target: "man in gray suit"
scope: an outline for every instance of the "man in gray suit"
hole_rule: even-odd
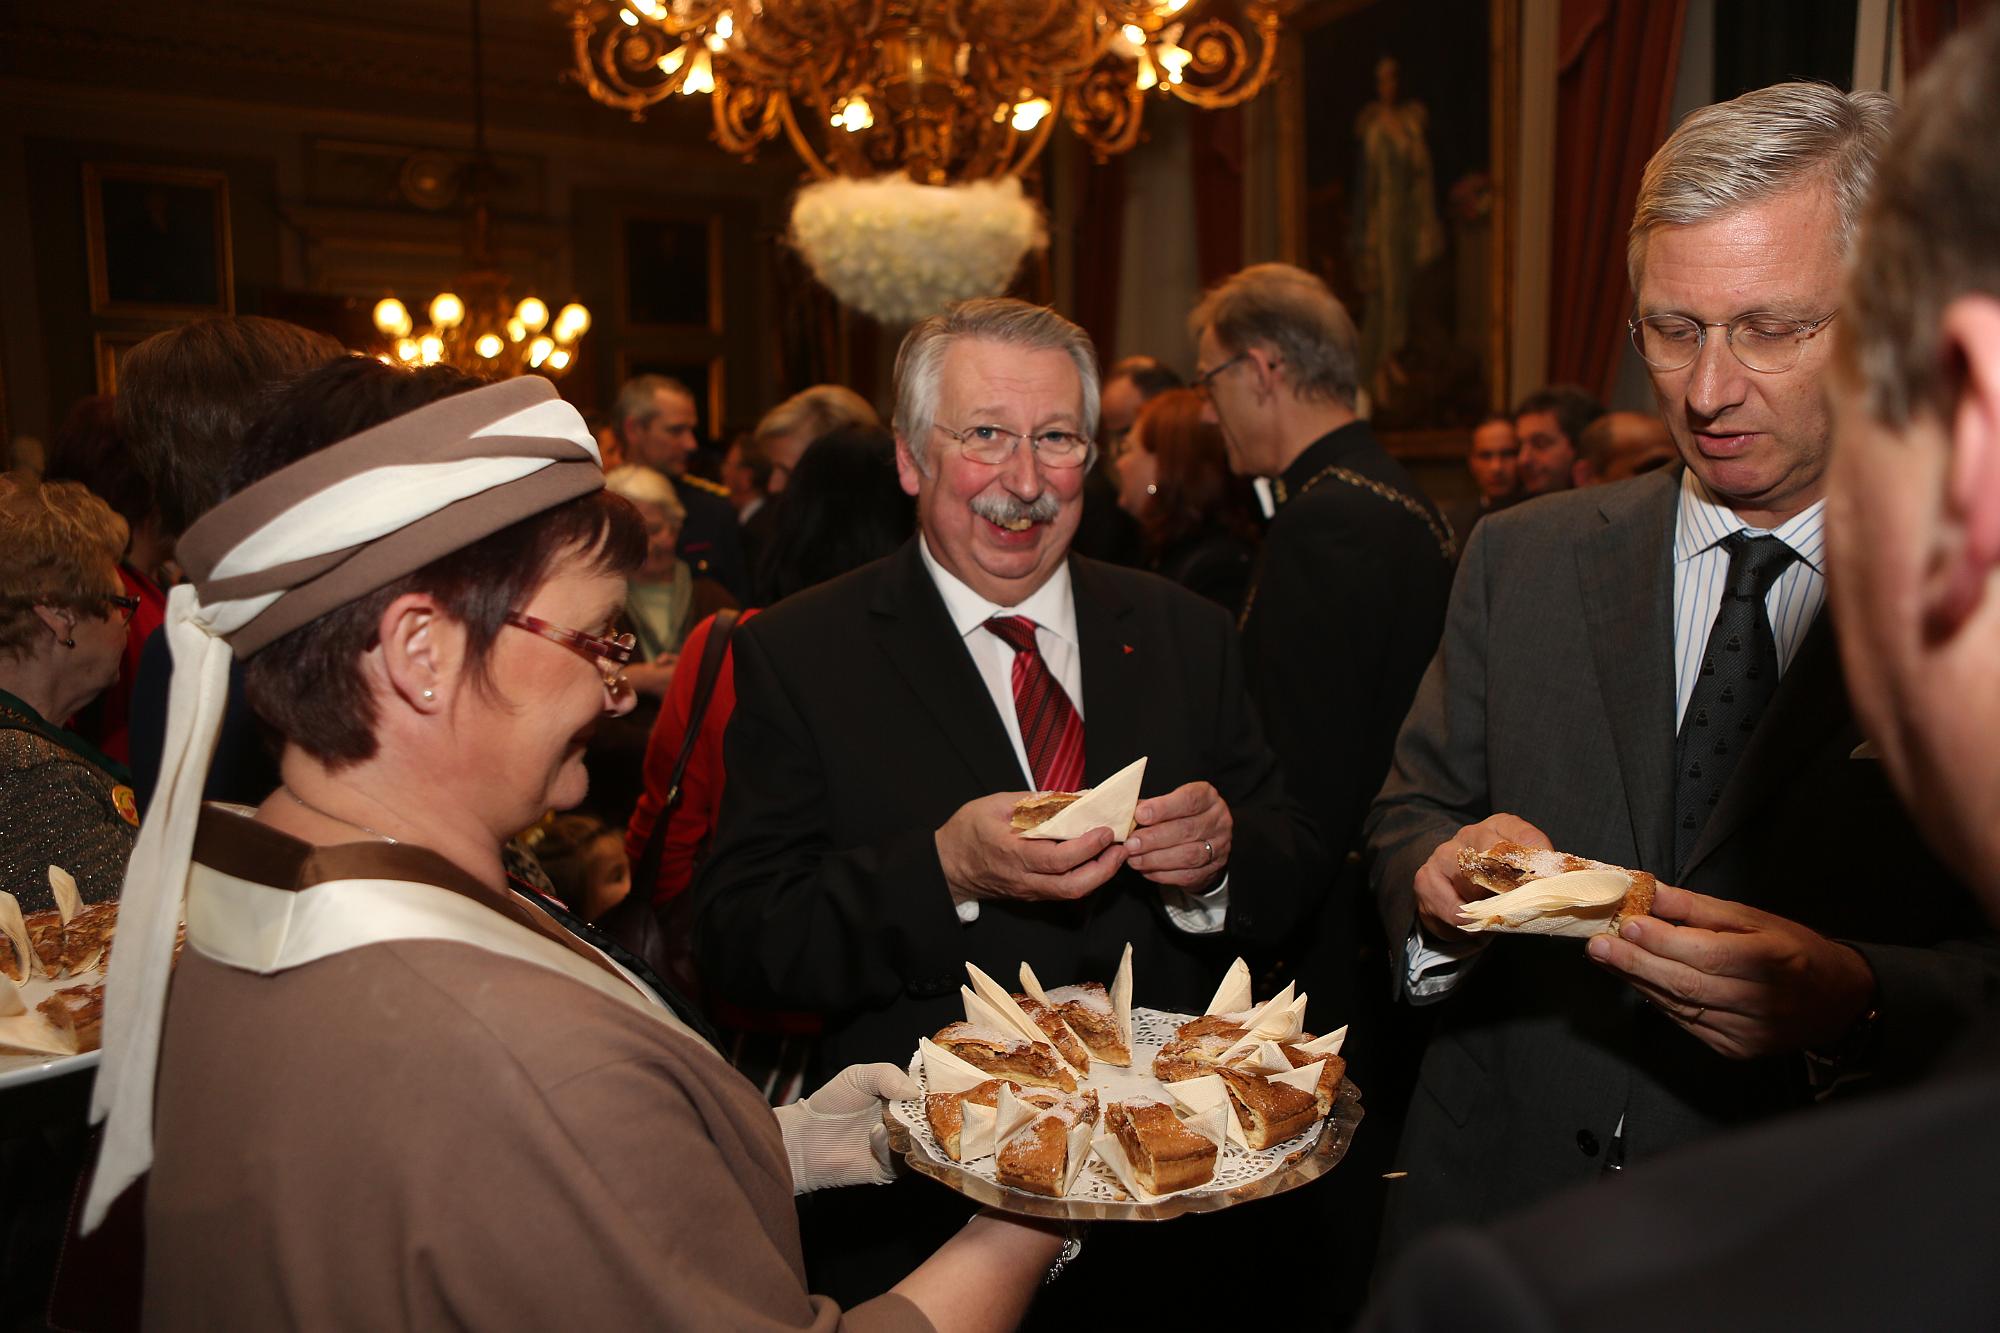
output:
[[[1481,523],[1462,562],[1441,647],[1398,740],[1395,765],[1369,819],[1373,883],[1410,1001],[1440,1005],[1400,1152],[1386,1244],[1436,1222],[1477,1220],[1727,1126],[1771,1114],[1856,1079],[1884,1080],[1920,1069],[1981,1004],[1997,973],[1981,920],[1916,838],[1853,723],[1825,616],[1820,532],[1831,431],[1824,387],[1845,248],[1893,110],[1885,96],[1785,83],[1694,113],[1656,154],[1644,177],[1628,251],[1638,308],[1632,331],[1684,466],[1519,507]],[[1471,937],[1458,930],[1458,905],[1483,893],[1458,874],[1456,854],[1506,839],[1648,870],[1661,880],[1652,915],[1589,941]]]
[[[1881,167],[1843,299],[1835,400],[1840,435],[1828,479],[1832,602],[1854,702],[1889,774],[1938,849],[1980,893],[1990,919],[2000,917],[2000,569],[2000,213],[2000,9],[1993,9],[1936,55],[1914,92]],[[1718,1139],[1629,1176],[1618,1189],[1572,1190],[1487,1230],[1443,1229],[1410,1251],[1364,1326],[1371,1333],[1444,1330],[1855,1329],[1990,1330],[2000,1323],[2000,1276],[1986,1225],[2000,1168],[2000,1035],[1990,1028],[1945,1072],[1897,1095],[1861,1098]]]

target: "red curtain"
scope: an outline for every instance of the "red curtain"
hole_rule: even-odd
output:
[[[1903,67],[1906,78],[1913,80],[1918,76],[1941,45],[1959,28],[1971,22],[1984,7],[1985,0],[1901,0],[1900,8]]]
[[[1626,268],[1627,235],[1644,166],[1666,136],[1688,0],[1562,0],[1559,28],[1557,117],[1548,370],[1551,383],[1576,383],[1607,399],[1613,389],[1632,298]]]
[[[1243,267],[1244,237],[1243,219],[1245,160],[1245,109],[1236,107],[1195,114],[1192,119],[1190,160],[1199,285],[1205,290]]]
[[[1126,193],[1123,156],[1115,156],[1103,163],[1094,162],[1087,152],[1080,152],[1073,179],[1078,201],[1074,231],[1073,317],[1094,341],[1101,366],[1109,366],[1116,358],[1120,276],[1120,257]]]

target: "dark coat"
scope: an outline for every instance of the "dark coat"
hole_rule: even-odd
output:
[[[1150,757],[1143,791],[1157,795],[1199,778],[1216,784],[1235,818],[1226,934],[1192,937],[1170,925],[1154,885],[1128,870],[1079,903],[982,905],[977,923],[961,924],[943,876],[933,834],[968,800],[1025,786],[1001,719],[923,563],[915,538],[897,554],[791,598],[741,627],[733,640],[738,704],[725,741],[728,778],[714,849],[695,886],[699,962],[708,985],[736,1004],[817,1011],[828,1017],[821,1062],[830,1069],[865,1060],[907,1061],[918,1040],[960,1016],[965,960],[1008,982],[1025,959],[1048,984],[1110,979],[1127,940],[1134,945],[1137,1004],[1199,1009],[1242,942],[1273,943],[1293,928],[1324,883],[1324,864],[1307,822],[1290,800],[1249,705],[1229,621],[1217,608],[1152,575],[1071,557],[1083,683],[1087,783],[1095,784],[1141,755]]]
[[[1617,1182],[1566,1193],[1487,1232],[1448,1228],[1413,1249],[1361,1326],[1370,1333],[1481,1330],[1661,1330],[1875,1329],[1986,1330],[2000,1320],[2000,1276],[1984,1224],[2000,1169],[2000,1143],[1991,1130],[2000,1114],[2000,1063],[1990,1045],[1980,1064],[1901,1095],[1795,1116],[1679,1154]]]

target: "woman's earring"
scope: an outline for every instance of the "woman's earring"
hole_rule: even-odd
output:
[[[77,646],[73,637],[67,637],[61,641],[64,648],[73,649]]]
[[[427,688],[422,691],[422,698],[427,702],[433,701],[435,696],[433,689]]]

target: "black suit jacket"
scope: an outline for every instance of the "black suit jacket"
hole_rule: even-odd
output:
[[[1235,817],[1226,936],[1193,937],[1170,926],[1154,885],[1128,870],[1079,903],[983,903],[976,923],[960,923],[940,867],[933,834],[967,800],[1025,786],[1001,719],[922,561],[915,538],[897,554],[784,602],[740,628],[734,641],[737,705],[725,741],[728,778],[715,845],[695,888],[699,961],[705,982],[732,1002],[818,1011],[828,1018],[821,1059],[830,1069],[856,1060],[906,1060],[918,1040],[958,1017],[966,959],[1010,985],[1023,959],[1049,984],[1110,979],[1126,941],[1134,945],[1137,1004],[1184,1008],[1204,1003],[1239,942],[1272,943],[1292,928],[1324,881],[1320,848],[1290,800],[1250,707],[1228,619],[1219,609],[1154,576],[1071,556],[1083,680],[1087,783],[1095,784],[1141,755],[1150,757],[1143,792],[1155,796],[1199,778],[1216,784]]]
[[[1442,520],[1404,468],[1384,452],[1366,422],[1356,421],[1323,437],[1300,454],[1278,480],[1285,496],[1264,539],[1243,623],[1243,640],[1254,700],[1283,763],[1292,791],[1319,823],[1323,843],[1336,859],[1355,845],[1362,820],[1388,769],[1396,732],[1437,645],[1452,577],[1452,557],[1429,525],[1392,498],[1322,473],[1335,467],[1419,503],[1442,530]]]
[[[1398,958],[1414,917],[1413,874],[1434,848],[1464,825],[1501,810],[1535,822],[1560,849],[1645,871],[1703,894],[1745,902],[1856,945],[1878,977],[1881,1021],[1870,1064],[1889,1078],[1920,1070],[1987,1005],[1997,977],[1993,940],[1970,895],[1928,854],[1875,761],[1855,755],[1862,739],[1849,708],[1827,612],[1807,636],[1687,862],[1674,861],[1675,724],[1672,550],[1681,473],[1676,469],[1612,485],[1544,497],[1490,517],[1476,528],[1455,583],[1444,639],[1397,743],[1395,765],[1368,821],[1377,900]],[[1497,938],[1437,1011],[1397,1165],[1412,1173],[1394,1188],[1389,1244],[1435,1222],[1483,1220],[1599,1173],[1617,1152],[1632,1163],[1716,1130],[1806,1103],[1812,1091],[1799,1053],[1738,1062],[1721,1057],[1643,1003],[1628,985],[1588,961],[1576,940]]]
[[[700,478],[684,477],[676,481],[676,490],[686,512],[677,552],[697,575],[708,577],[721,584],[741,604],[749,604],[752,590],[737,513],[729,501],[711,492]]]
[[[1987,1330],[2000,1324],[2000,1277],[1986,1225],[2000,1168],[2000,1065],[1988,1051],[1979,1065],[1898,1096],[1796,1117],[1699,1147],[1617,1180],[1565,1194],[1488,1231],[1444,1230],[1410,1252],[1361,1325],[1371,1333],[1461,1330],[1702,1330],[1857,1329]]]

